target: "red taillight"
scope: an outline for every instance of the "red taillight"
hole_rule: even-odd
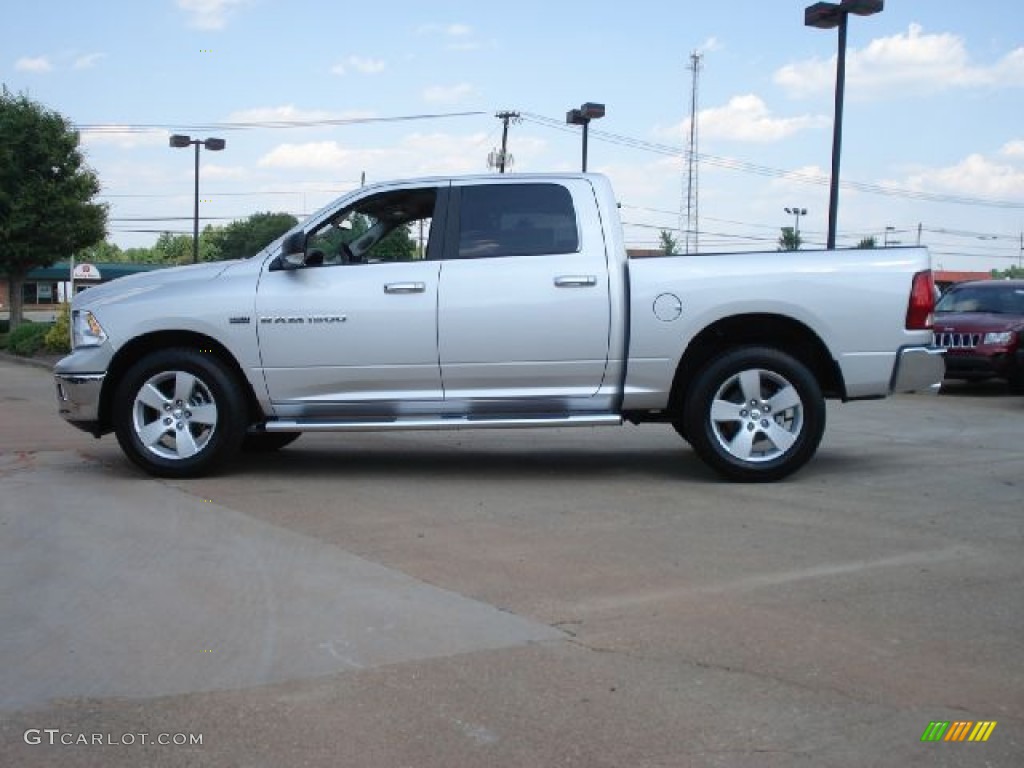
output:
[[[931,330],[933,323],[933,313],[935,306],[935,288],[931,270],[925,270],[915,274],[913,278],[906,316],[906,330]]]

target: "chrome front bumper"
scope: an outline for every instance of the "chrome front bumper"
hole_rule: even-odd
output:
[[[945,374],[944,350],[936,347],[909,347],[900,350],[893,373],[890,389],[890,393],[909,392],[922,392],[930,394],[937,394]]]
[[[77,425],[86,424],[96,424],[99,419],[99,410],[100,394],[105,374],[55,374],[55,379],[60,416],[66,420]],[[88,432],[92,430],[83,426]]]

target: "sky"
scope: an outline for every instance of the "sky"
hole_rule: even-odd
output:
[[[152,245],[160,231],[191,233],[194,173],[193,151],[168,147],[170,133],[226,139],[224,152],[201,152],[201,223],[223,224],[261,211],[286,211],[302,217],[365,181],[488,172],[487,155],[501,145],[500,110],[517,111],[522,118],[508,127],[513,172],[579,171],[582,130],[565,124],[566,112],[588,101],[605,104],[606,115],[590,124],[588,169],[609,175],[617,192],[628,246],[655,248],[662,228],[684,243],[688,142],[692,96],[691,53],[699,52],[695,229],[690,248],[706,252],[775,250],[781,227],[797,223],[784,208],[808,210],[798,223],[806,247],[823,247],[826,238],[837,33],[803,26],[804,0],[693,2],[538,0],[353,3],[319,0],[135,0],[3,2],[0,13],[0,82],[63,114],[79,128],[87,161],[98,173],[109,210],[108,239],[123,247]],[[882,14],[850,19],[837,244],[843,248],[873,235],[880,244],[928,245],[936,268],[986,270],[1019,264],[1024,252],[1024,4],[1002,0],[886,0]]]

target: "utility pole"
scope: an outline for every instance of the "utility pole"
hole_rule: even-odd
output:
[[[513,164],[514,159],[507,151],[507,144],[509,125],[510,121],[517,122],[520,120],[520,113],[512,111],[501,111],[494,116],[503,121],[502,143],[500,151],[493,151],[489,153],[487,162],[489,168],[497,168],[499,173],[505,173],[507,168]]]

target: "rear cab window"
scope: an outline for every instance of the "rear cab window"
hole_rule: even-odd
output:
[[[571,194],[564,186],[548,183],[527,183],[523,184],[486,184],[461,188],[457,245],[451,252],[453,256],[465,259],[564,254],[578,252],[580,247],[579,231]]]

